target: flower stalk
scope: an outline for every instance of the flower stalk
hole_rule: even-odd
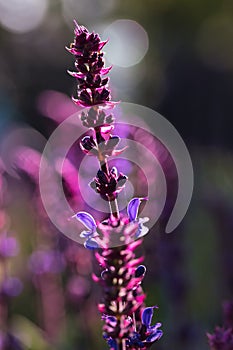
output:
[[[81,113],[80,118],[83,125],[88,128],[89,132],[80,142],[80,146],[83,152],[90,156],[96,156],[99,162],[99,170],[90,185],[93,190],[109,203],[110,211],[110,216],[102,222],[97,222],[89,213],[79,212],[73,216],[87,228],[79,235],[85,239],[84,247],[95,250],[95,256],[100,268],[99,276],[93,275],[94,281],[100,285],[103,291],[102,300],[98,307],[104,321],[103,336],[111,350],[147,349],[162,336],[161,323],[151,324],[155,307],[144,307],[145,296],[141,284],[146,272],[146,267],[142,263],[145,258],[136,256],[136,250],[142,243],[142,237],[148,232],[148,228],[143,224],[150,219],[138,217],[139,208],[142,201],[148,198],[132,198],[127,207],[127,214],[119,212],[117,200],[118,195],[123,189],[127,181],[127,176],[118,171],[116,167],[110,167],[108,163],[108,157],[120,155],[125,149],[117,149],[120,139],[119,135],[114,135],[114,118],[112,114],[106,113],[106,108],[114,108],[117,102],[112,102],[109,86],[109,78],[105,77],[113,67],[104,67],[104,54],[102,50],[107,41],[101,41],[99,35],[93,32],[89,33],[87,29],[75,22],[74,41],[67,50],[75,56],[75,72],[67,71],[77,80],[77,96],[72,99],[77,105],[85,108]]]

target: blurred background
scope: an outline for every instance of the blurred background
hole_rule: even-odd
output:
[[[163,322],[164,337],[153,348],[160,350],[171,349],[208,350],[206,331],[212,332],[215,325],[222,322],[222,301],[231,299],[233,294],[233,154],[232,120],[233,110],[233,2],[229,0],[123,0],[0,0],[0,228],[0,349],[3,336],[7,333],[8,349],[106,349],[101,336],[101,322],[96,306],[100,296],[99,288],[92,283],[91,275],[95,268],[92,253],[62,235],[50,222],[43,208],[38,187],[38,175],[40,159],[46,140],[60,123],[77,110],[69,98],[75,91],[75,82],[65,71],[73,68],[73,58],[65,49],[73,39],[73,19],[99,33],[103,39],[109,38],[111,42],[105,47],[107,64],[114,64],[110,74],[113,99],[140,104],[154,109],[170,121],[178,131],[189,149],[194,167],[195,185],[191,205],[183,221],[173,234],[167,235],[162,231],[168,215],[165,211],[157,227],[145,238],[144,249],[148,273],[144,283],[149,305],[160,305],[154,320]],[[79,192],[76,170],[79,154],[76,147],[67,162],[62,178],[65,192],[71,205],[85,208],[85,204]],[[174,198],[177,185],[173,169],[168,176],[170,189],[171,203]],[[51,188],[51,195],[57,195]]]

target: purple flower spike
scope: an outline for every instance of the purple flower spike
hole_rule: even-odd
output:
[[[127,211],[130,221],[135,221],[137,219],[139,207],[141,203],[142,200],[147,200],[147,198],[133,198],[129,203],[127,209]]]
[[[147,327],[149,327],[151,324],[152,319],[154,311],[154,308],[156,307],[148,307],[144,309],[142,315],[142,324],[143,324]]]
[[[96,229],[97,226],[95,220],[92,216],[92,215],[86,212],[78,212],[74,217],[78,220],[85,226],[93,233]]]
[[[111,100],[110,90],[108,86],[108,78],[104,77],[110,71],[112,67],[104,67],[105,62],[104,62],[102,49],[109,40],[101,41],[100,36],[94,32],[90,33],[84,26],[80,26],[75,20],[74,40],[70,47],[66,48],[68,52],[75,56],[75,64],[76,72],[68,71],[70,75],[77,79],[77,98],[73,98],[73,100],[78,106],[85,107],[89,107],[101,104],[104,106],[114,106],[115,104]]]

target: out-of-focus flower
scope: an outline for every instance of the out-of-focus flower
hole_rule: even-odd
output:
[[[32,273],[40,275],[41,274],[47,273],[51,273],[55,274],[61,272],[64,268],[64,261],[61,254],[57,251],[49,250],[38,250],[34,252],[33,252],[29,260],[29,267]]]
[[[24,347],[18,339],[13,335],[9,333],[1,333],[1,330],[0,333],[0,349],[9,350],[23,350],[24,348]]]
[[[7,277],[2,283],[0,293],[8,297],[14,297],[18,296],[21,292],[23,288],[22,282],[17,278],[15,277]]]
[[[17,240],[13,237],[9,237],[4,233],[0,235],[0,257],[5,258],[12,257],[17,255],[19,251],[19,246]]]
[[[89,295],[90,291],[90,282],[85,278],[84,277],[75,275],[75,276],[70,277],[70,278],[67,283],[67,293],[70,300],[76,304],[81,302]]]
[[[231,302],[225,302],[223,306],[224,321],[223,326],[224,327],[216,327],[213,334],[211,334],[207,333],[208,340],[210,347],[211,350],[232,350],[233,348],[233,303]]]
[[[207,334],[208,339],[211,350],[232,350],[233,348],[233,330],[230,328],[227,329],[219,327],[216,327],[214,333],[212,334]]]

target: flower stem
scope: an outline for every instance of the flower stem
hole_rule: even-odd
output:
[[[123,339],[121,340],[120,341],[118,345],[119,345],[119,350],[126,350],[126,341],[127,340]]]
[[[119,221],[120,217],[118,205],[117,200],[116,198],[113,199],[109,198],[109,203],[110,211],[112,216]],[[108,176],[109,176],[109,168],[107,158],[102,155],[100,151],[98,158],[101,170]],[[95,128],[96,139],[98,144],[104,141],[102,139],[101,137],[100,128],[95,127],[97,128]]]

